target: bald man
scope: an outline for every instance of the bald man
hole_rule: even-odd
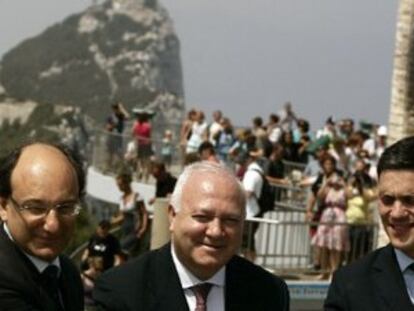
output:
[[[169,208],[171,242],[160,249],[146,254],[120,267],[108,271],[96,282],[94,296],[101,310],[116,311],[164,310],[173,311],[190,311],[209,310],[213,311],[276,310],[289,310],[289,296],[286,284],[280,279],[261,268],[237,255],[242,240],[245,211],[245,196],[243,188],[230,171],[215,163],[204,161],[187,166],[179,178],[171,198],[171,204]]]
[[[64,147],[41,143],[31,143],[14,150],[0,161],[0,245],[0,310],[32,310],[53,311],[57,310],[74,311],[83,310],[83,293],[81,281],[77,270],[70,260],[61,254],[73,235],[76,218],[80,209],[79,202],[84,191],[85,177],[77,157]]]

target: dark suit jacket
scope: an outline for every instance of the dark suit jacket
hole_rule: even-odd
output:
[[[172,311],[185,311],[189,310],[171,254],[169,243],[158,250],[150,252],[124,265],[110,270],[102,275],[95,284],[94,297],[100,307],[100,310],[121,311],[161,311],[165,310]],[[289,310],[289,295],[287,287],[283,281],[259,267],[235,255],[226,266],[225,310],[229,311],[254,310]]]
[[[44,311],[54,311],[52,300],[41,286],[39,280],[40,274],[36,268],[32,263],[9,238],[5,232],[0,221],[0,311],[20,310],[23,311],[29,310]],[[65,311],[78,311],[83,310],[83,289],[79,274],[75,266],[65,256],[60,256],[61,272],[59,288],[62,296],[65,307]]]
[[[402,274],[398,265],[395,253],[391,245],[386,246],[386,247],[379,249],[360,260],[339,270],[335,273],[329,289],[327,298],[325,302],[325,310],[368,311],[372,310],[379,311],[409,311],[414,309],[409,298]]]

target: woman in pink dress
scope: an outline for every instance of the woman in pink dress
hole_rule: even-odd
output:
[[[345,212],[347,204],[347,199],[344,179],[339,175],[335,173],[327,180],[318,192],[318,198],[324,202],[324,207],[318,227],[316,233],[313,237],[311,243],[320,249],[321,253],[321,268],[331,274],[340,266],[342,256],[344,253],[349,251],[350,246],[349,242],[348,229],[346,222],[347,221]]]

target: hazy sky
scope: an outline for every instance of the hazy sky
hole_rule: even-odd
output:
[[[260,115],[266,118],[270,112],[278,112],[286,100],[290,100],[297,114],[310,120],[314,128],[321,125],[328,116],[332,115],[337,118],[352,117],[357,120],[366,119],[380,123],[386,123],[388,119],[396,19],[398,6],[398,0],[348,0],[189,0],[161,0],[172,16],[180,39],[187,107],[200,107],[210,116],[211,111],[219,108],[238,125],[248,124],[253,116]],[[73,13],[81,11],[89,5],[92,1],[74,0],[0,0],[0,56],[25,38],[38,34],[48,26]]]

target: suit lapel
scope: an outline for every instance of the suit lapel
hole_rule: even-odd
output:
[[[172,257],[170,248],[171,244],[169,243],[158,251],[159,252],[155,258],[154,262],[151,266],[152,271],[148,272],[154,277],[151,277],[149,288],[150,294],[154,295],[151,297],[150,310],[189,311],[187,303]]]
[[[43,310],[53,310],[53,306],[48,296],[42,287],[41,287],[39,278],[40,274],[36,268],[30,260],[8,236],[4,230],[2,225],[0,223],[0,247],[7,255],[7,256],[13,264],[5,268],[12,270],[11,271],[15,277],[14,281],[16,282],[16,289],[20,291],[25,298],[32,302],[34,306],[39,306]]]
[[[372,275],[374,287],[380,298],[380,305],[386,304],[385,310],[414,310],[414,308],[409,297],[406,286],[393,249],[391,245],[388,245],[379,256],[378,256],[373,265],[373,271]]]
[[[61,275],[59,281],[59,288],[65,309],[65,311],[75,311],[80,309],[81,307],[79,304],[79,289],[74,288],[79,282],[75,279],[74,279],[72,275],[68,269],[64,260],[61,260]]]
[[[249,299],[251,296],[249,292],[249,286],[253,286],[247,280],[243,280],[244,272],[240,270],[236,262],[235,258],[234,256],[226,266],[226,272],[225,295],[225,310],[227,311],[250,310],[248,309],[254,310],[255,305],[250,305],[251,300]]]

